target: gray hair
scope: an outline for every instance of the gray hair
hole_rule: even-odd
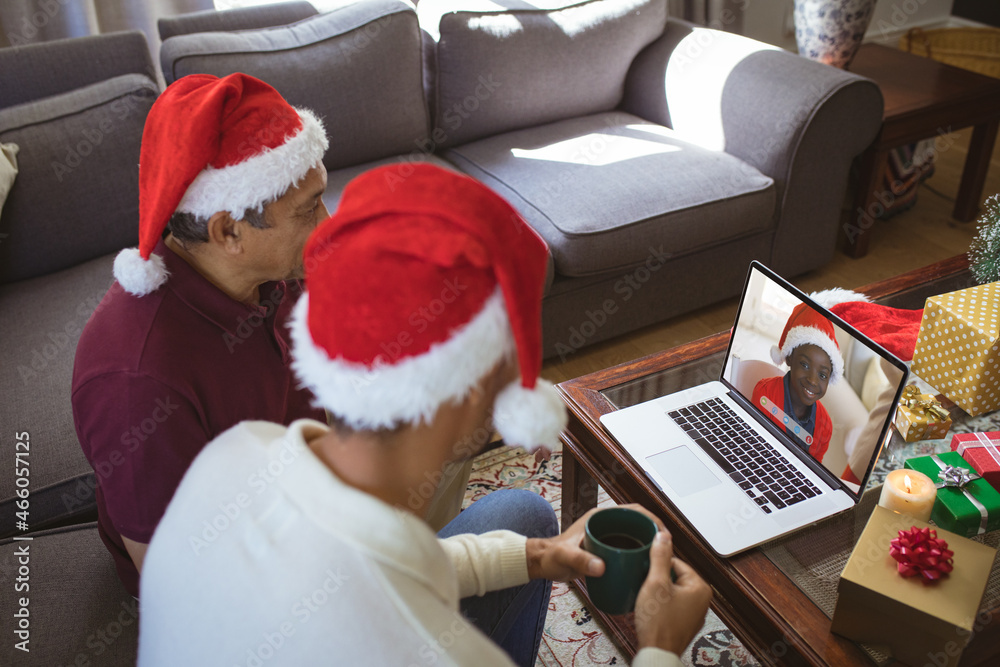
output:
[[[167,230],[179,241],[183,243],[204,243],[208,241],[208,218],[201,217],[191,213],[183,212],[175,212],[168,221]],[[270,227],[266,219],[265,205],[260,208],[247,208],[241,218],[251,226],[258,229],[265,229]]]

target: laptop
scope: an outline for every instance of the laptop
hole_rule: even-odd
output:
[[[853,507],[858,502],[882,448],[891,435],[890,426],[909,372],[904,363],[757,261],[750,265],[720,379],[601,416],[602,425],[623,447],[719,556],[730,556]],[[860,462],[869,457],[859,484],[844,479],[849,450]],[[885,415],[880,426],[868,424],[871,412]],[[841,355],[842,371],[835,379],[836,355]],[[881,401],[872,399],[872,386]]]

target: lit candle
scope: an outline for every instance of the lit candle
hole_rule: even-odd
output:
[[[879,502],[880,506],[901,513],[906,514],[923,521],[929,520],[936,497],[937,490],[932,480],[926,475],[918,471],[909,469],[902,469],[889,472],[884,483]]]

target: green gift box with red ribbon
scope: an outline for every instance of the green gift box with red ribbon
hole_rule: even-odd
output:
[[[934,455],[911,458],[904,463],[904,467],[922,472],[935,481],[938,488],[935,502],[930,519],[940,527],[967,537],[991,531],[1000,528],[1000,493],[976,472],[970,463],[964,460],[960,454],[952,451]]]

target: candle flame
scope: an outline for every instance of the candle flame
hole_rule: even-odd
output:
[[[912,493],[912,486],[911,479],[907,473],[904,477],[904,481],[905,489],[907,493]]]

